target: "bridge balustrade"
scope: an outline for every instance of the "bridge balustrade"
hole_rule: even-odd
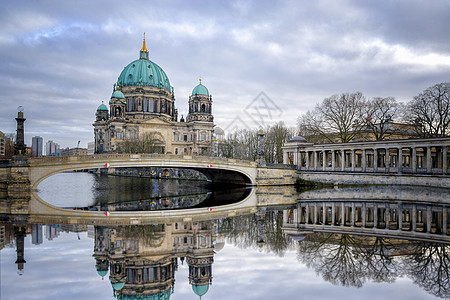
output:
[[[296,165],[298,170],[307,171],[352,172],[379,173],[416,174],[430,174],[445,175],[450,174],[448,166],[450,165],[450,138],[432,138],[428,139],[417,139],[362,142],[331,144],[319,144],[315,145],[306,143],[298,142],[288,143],[283,147],[284,157],[283,163]]]
[[[449,205],[441,204],[420,203],[416,204],[412,203],[392,202],[360,201],[347,202],[341,201],[302,201],[300,201],[295,208],[283,211],[283,228],[290,230],[305,230],[335,232],[350,232],[366,234],[373,234],[395,236],[407,238],[411,237],[433,239],[443,239],[450,242],[450,234],[448,217]]]

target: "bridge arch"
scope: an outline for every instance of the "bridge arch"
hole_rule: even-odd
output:
[[[99,155],[78,156],[64,157],[51,157],[33,158],[29,160],[30,170],[30,184],[32,189],[36,189],[39,183],[50,176],[61,172],[88,169],[129,167],[155,167],[172,168],[191,169],[196,170],[204,174],[211,183],[216,184],[225,184],[256,185],[257,169],[256,163],[231,159],[227,159],[210,157],[202,157],[150,154],[101,154]]]

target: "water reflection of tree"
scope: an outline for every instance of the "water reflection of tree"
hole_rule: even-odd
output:
[[[449,277],[450,255],[450,246],[441,244],[424,242],[416,245],[414,249],[414,255],[406,259],[405,265],[408,269],[408,276],[413,279],[415,283],[423,288],[429,293],[438,297],[446,298],[450,298],[450,282]]]
[[[376,237],[371,247],[366,248],[365,254],[365,258],[368,276],[375,282],[387,282],[391,283],[395,281],[400,272],[398,264],[393,260],[392,252],[396,249],[391,240],[386,238]]]
[[[221,233],[226,235],[229,241],[241,248],[258,248],[268,252],[272,252],[278,255],[282,256],[292,243],[291,239],[282,232],[283,215],[282,211],[270,211],[262,214],[234,217],[221,220],[219,230]]]
[[[303,241],[299,243],[298,254],[298,259],[309,267],[311,267],[327,281],[345,286],[352,286],[361,287],[366,281],[370,279],[376,282],[393,282],[398,275],[398,269],[391,255],[394,246],[384,238],[377,238],[369,239],[370,243],[364,242],[364,239],[346,234],[338,234],[340,235],[322,233],[310,235]]]

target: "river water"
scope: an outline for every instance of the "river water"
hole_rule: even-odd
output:
[[[449,265],[450,266],[448,239],[430,241],[382,236],[359,235],[351,232],[310,232],[288,233],[283,226],[285,219],[296,207],[279,206],[260,207],[255,214],[211,220],[182,220],[178,222],[140,226],[100,226],[45,224],[19,224],[2,223],[1,278],[0,299],[115,299],[200,299],[253,299],[437,299],[450,297]],[[48,178],[39,185],[39,196],[51,204],[69,209],[100,210],[152,210],[218,206],[238,201],[248,195],[248,189],[213,190],[202,182],[104,176],[85,173],[63,173]],[[310,191],[294,195],[299,203],[313,198]],[[423,197],[424,205],[431,200],[425,194],[445,194],[447,190],[427,190]],[[380,194],[399,194],[396,187],[379,187]],[[324,191],[322,196],[330,198],[330,191]],[[422,188],[414,188],[414,194],[419,194]],[[377,187],[372,187],[370,192],[376,194]]]

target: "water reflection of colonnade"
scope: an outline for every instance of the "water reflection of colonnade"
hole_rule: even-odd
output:
[[[448,214],[449,206],[445,204],[437,204],[421,203],[417,204],[400,202],[354,201],[300,201],[294,209],[283,210],[283,227],[287,234],[297,234],[303,230],[308,231],[317,231],[382,235],[403,238],[415,238],[445,242],[450,242],[449,218]]]
[[[448,155],[450,147],[450,138],[431,138],[429,139],[418,139],[362,142],[331,144],[321,144],[315,145],[307,143],[304,139],[290,140],[283,148],[284,157],[283,163],[297,165],[299,170],[310,171],[338,171],[394,173],[441,174],[449,174],[450,155]]]

